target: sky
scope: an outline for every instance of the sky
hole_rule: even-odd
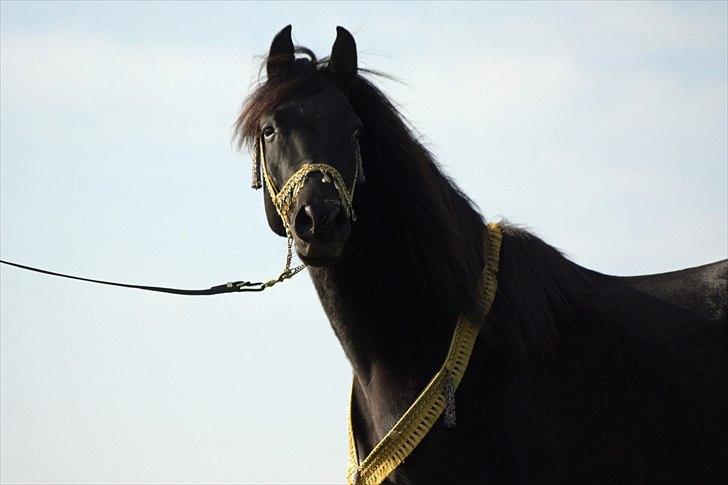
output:
[[[503,218],[528,228],[581,265],[609,274],[628,275],[670,271],[723,259],[728,256],[728,2],[599,3],[248,3],[0,2],[0,252],[3,259],[87,277],[154,285],[200,288],[238,279],[261,280],[279,274],[286,244],[266,227],[261,193],[250,190],[250,156],[231,145],[232,126],[274,34],[290,22],[295,42],[327,56],[338,24],[347,27],[356,38],[361,66],[388,72],[402,82],[377,81],[401,107],[445,169],[491,220]],[[2,266],[0,276],[0,483],[341,483],[346,465],[346,417],[351,371],[305,273],[263,293],[190,298],[100,286],[37,275]]]

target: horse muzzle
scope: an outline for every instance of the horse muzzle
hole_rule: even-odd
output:
[[[350,219],[340,201],[336,199],[326,199],[308,201],[302,201],[297,206],[290,225],[292,235],[300,258],[305,264],[313,266],[321,266],[331,263],[340,256],[343,247],[351,232]]]

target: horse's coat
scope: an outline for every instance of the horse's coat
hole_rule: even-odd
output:
[[[722,483],[728,479],[728,303],[727,299],[728,261],[663,274],[631,277],[608,276],[580,267],[528,232],[504,223],[498,290],[489,315],[484,320],[478,311],[476,284],[484,263],[482,253],[483,219],[469,199],[442,172],[388,99],[356,69],[356,50],[348,32],[340,28],[330,61],[318,63],[307,49],[309,59],[295,59],[288,26],[274,40],[268,62],[268,80],[249,97],[237,125],[241,141],[255,142],[264,131],[266,156],[276,183],[280,184],[308,159],[326,161],[348,178],[355,172],[350,134],[361,129],[361,152],[366,183],[358,188],[354,206],[358,219],[350,224],[338,217],[330,186],[312,181],[301,190],[289,222],[295,233],[317,221],[327,230],[315,236],[296,234],[299,253],[311,265],[310,274],[328,318],[354,370],[353,412],[361,460],[387,432],[442,363],[457,316],[463,312],[484,324],[468,370],[457,393],[457,428],[447,429],[439,421],[415,451],[388,479],[393,483]],[[272,229],[283,236],[280,217],[264,195],[267,218]]]

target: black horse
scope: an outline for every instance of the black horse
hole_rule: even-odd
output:
[[[366,78],[373,73],[358,69],[354,38],[340,27],[329,59],[319,61],[307,48],[294,49],[289,25],[274,38],[267,60],[267,79],[247,99],[235,128],[239,141],[264,156],[270,179],[278,188],[306,162],[318,161],[334,166],[354,191],[355,221],[348,218],[334,184],[317,175],[301,188],[283,222],[268,194],[263,195],[270,229],[284,237],[288,227],[300,259],[306,263],[324,309],[355,373],[351,412],[360,461],[391,428],[442,364],[459,314],[483,323],[468,370],[456,394],[457,427],[445,427],[441,418],[415,450],[387,479],[393,483],[725,483],[728,478],[728,305],[726,293],[728,261],[663,274],[632,277],[607,276],[576,265],[532,234],[504,223],[497,296],[487,317],[480,309],[478,282],[485,263],[482,248],[487,229],[474,205],[441,170],[388,99]],[[363,174],[357,173],[358,146]]]

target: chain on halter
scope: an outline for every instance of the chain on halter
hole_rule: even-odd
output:
[[[354,179],[350,191],[340,173],[334,166],[323,163],[306,163],[286,181],[280,191],[277,190],[267,167],[262,136],[260,137],[257,148],[260,159],[260,166],[267,191],[285,228],[287,239],[287,253],[285,267],[278,277],[262,284],[263,289],[272,286],[277,283],[291,278],[305,268],[305,263],[291,268],[293,249],[293,240],[288,215],[295,202],[297,196],[309,177],[314,172],[323,173],[322,182],[327,183],[332,182],[339,195],[343,207],[347,217],[356,220],[353,205],[354,190],[361,170],[361,156],[357,142],[355,152],[356,158]]]

